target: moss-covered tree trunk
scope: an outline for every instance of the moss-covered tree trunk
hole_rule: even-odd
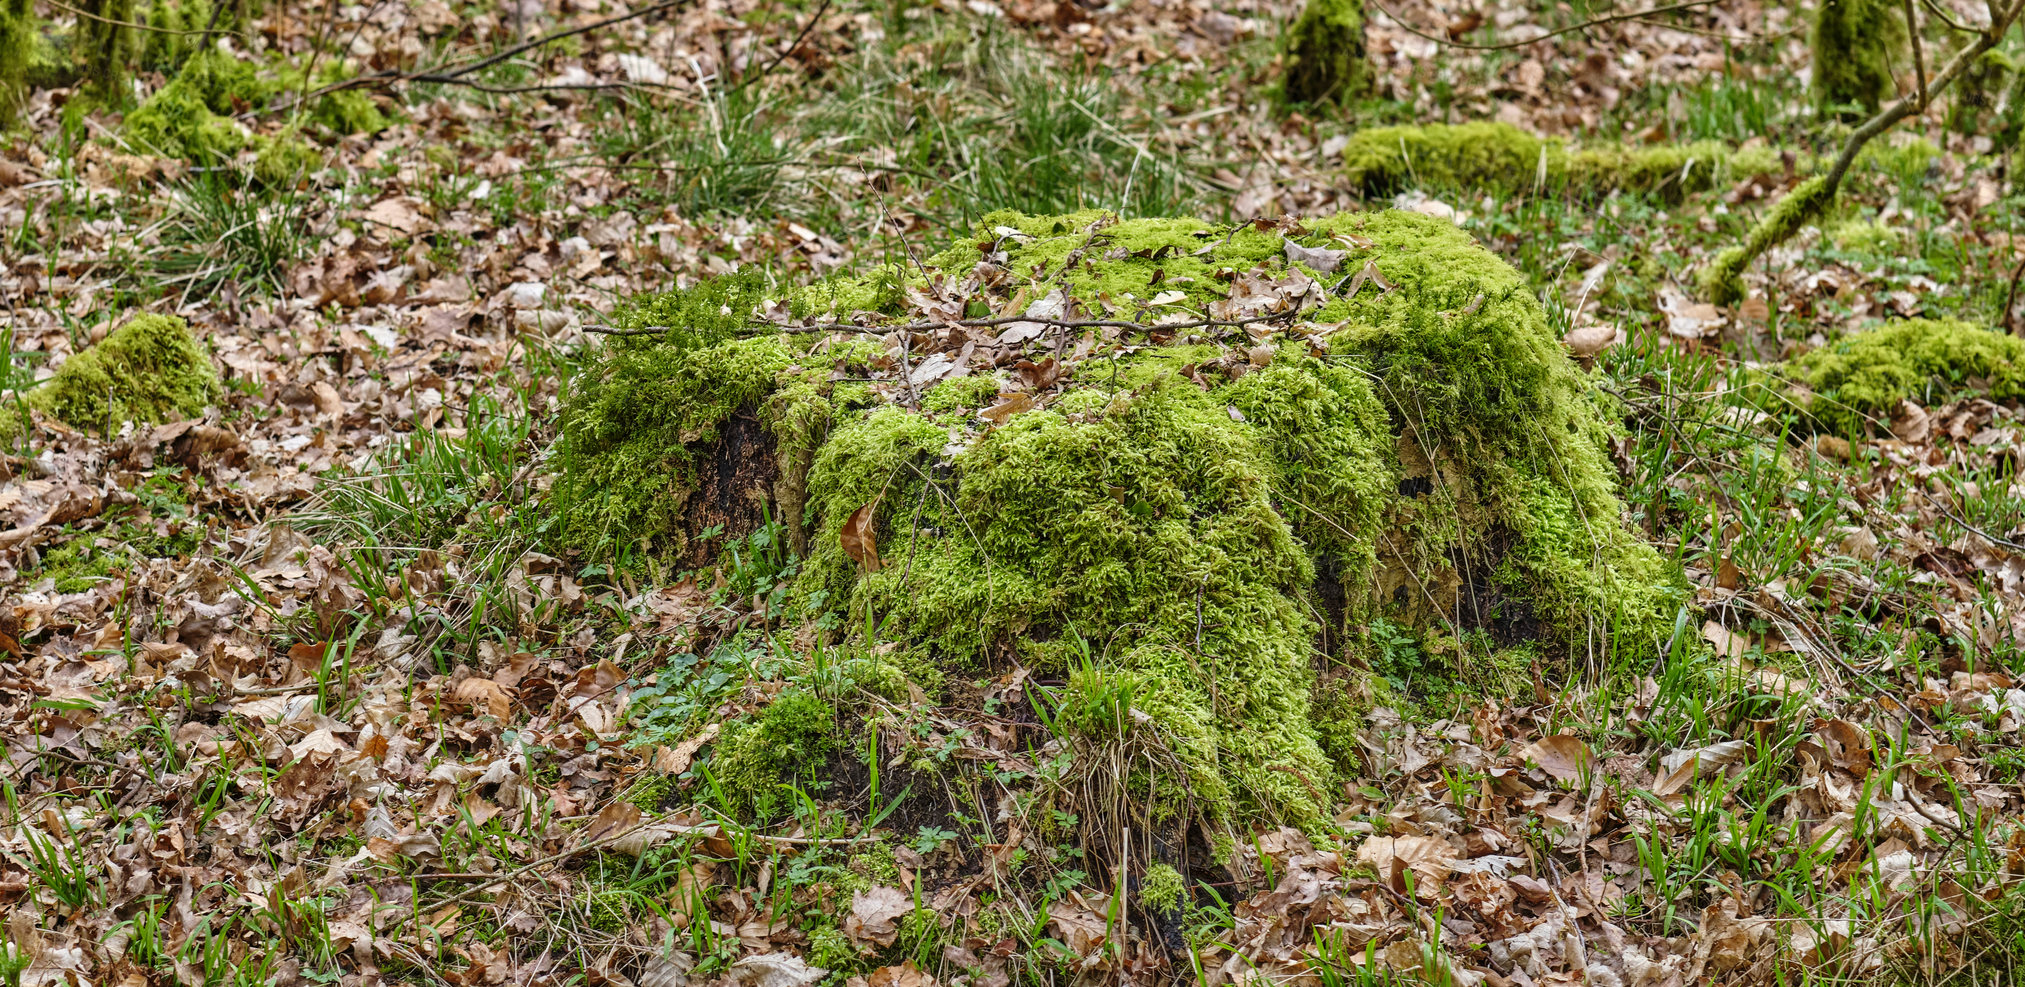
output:
[[[1908,37],[1899,0],[1818,0],[1810,35],[1813,91],[1818,106],[1826,113],[1847,114],[1853,105],[1865,115],[1874,113],[1883,102],[1895,94],[1894,68]]]
[[[26,81],[38,39],[38,33],[32,0],[0,0],[0,127],[10,123],[26,94]]]
[[[1286,100],[1297,103],[1347,102],[1364,97],[1372,90],[1372,76],[1367,57],[1363,0],[1309,0],[1287,32],[1283,89]]]
[[[134,0],[84,0],[77,30],[84,80],[102,97],[118,100],[127,95],[122,92],[139,48],[134,27],[136,6]]]

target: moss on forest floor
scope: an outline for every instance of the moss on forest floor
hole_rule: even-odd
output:
[[[1035,304],[1144,324],[1239,312],[1247,297],[1296,307],[1284,320],[1238,328],[947,331],[888,336],[740,328],[764,303],[761,281],[721,282],[647,303],[662,312],[692,311],[683,333],[615,339],[574,384],[563,416],[558,493],[569,524],[585,545],[694,557],[695,539],[716,533],[684,521],[714,502],[758,499],[808,546],[795,591],[804,615],[834,628],[873,628],[911,667],[981,670],[1015,662],[1057,675],[1079,671],[1091,694],[1128,695],[1182,765],[1181,777],[1144,780],[1138,795],[1170,810],[1188,804],[1213,819],[1316,818],[1316,791],[1337,776],[1310,713],[1318,668],[1354,659],[1363,624],[1379,616],[1417,630],[1428,648],[1477,684],[1508,684],[1539,656],[1651,650],[1676,597],[1677,576],[1624,526],[1605,447],[1610,431],[1520,275],[1448,224],[1408,213],[1340,214],[1300,228],[1217,227],[1192,219],[1118,221],[1094,212],[1053,218],[997,214],[924,264],[927,275],[875,270],[792,292],[772,308],[841,317],[879,305],[1036,314]],[[722,453],[731,436],[775,463],[765,482],[725,470]],[[964,374],[909,385],[927,361],[962,356]]]

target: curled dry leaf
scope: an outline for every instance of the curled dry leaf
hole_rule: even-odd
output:
[[[995,425],[1004,425],[1013,415],[1032,410],[1037,406],[1031,395],[1023,392],[1000,394],[998,403],[981,411],[980,416]]]
[[[1654,786],[1653,793],[1663,797],[1676,794],[1685,789],[1696,777],[1713,772],[1743,756],[1749,748],[1747,742],[1740,740],[1730,740],[1695,748],[1679,750],[1663,756],[1660,762],[1661,779]]]
[[[1521,750],[1518,755],[1522,760],[1536,764],[1552,778],[1564,782],[1575,781],[1586,773],[1594,758],[1588,746],[1572,735],[1561,734],[1542,738]]]
[[[862,506],[852,513],[845,523],[840,534],[841,546],[847,555],[874,573],[884,567],[877,550],[874,528],[875,520],[874,515],[877,504],[876,500]]]
[[[1617,342],[1619,333],[1616,325],[1593,325],[1570,330],[1564,337],[1564,342],[1573,357],[1584,360],[1591,359]]]

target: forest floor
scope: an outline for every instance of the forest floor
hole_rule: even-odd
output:
[[[1797,179],[1772,172],[1687,196],[1498,195],[1438,184],[1367,202],[1339,178],[1345,135],[1371,125],[1499,120],[1586,143],[1712,140],[1831,152],[1845,130],[1808,109],[1805,25],[1790,5],[1734,0],[1566,33],[1505,51],[1457,48],[1531,38],[1598,14],[1585,6],[1370,0],[1379,96],[1345,110],[1284,112],[1269,97],[1286,6],[1249,0],[938,0],[935,4],[697,0],[624,21],[609,0],[511,5],[387,1],[275,8],[226,45],[269,68],[320,59],[362,75],[385,127],[351,135],[290,118],[286,92],[233,118],[254,135],[299,130],[320,161],[291,182],[251,178],[253,154],[202,168],[132,143],[117,106],[67,113],[68,90],[35,91],[0,149],[0,400],[26,421],[23,393],[135,310],[182,315],[222,365],[226,389],[206,418],[96,434],[35,416],[0,455],[0,902],[9,983],[33,984],[867,984],[871,987],[1167,980],[1668,987],[1703,982],[1976,982],[2025,960],[2025,714],[2025,421],[1968,386],[1907,403],[1860,435],[1803,439],[1740,397],[1750,373],[1891,317],[2009,325],[2021,249],[2008,150],[1944,127],[1945,102],[1884,138],[1892,150],[1853,177],[1839,212],[1752,268],[1752,298],[1732,311],[1693,302],[1693,273]],[[1331,832],[1263,831],[1161,927],[1118,871],[1084,857],[1072,816],[1045,836],[975,816],[936,772],[957,762],[999,784],[1025,784],[1048,767],[1005,742],[1003,706],[1050,687],[1016,672],[968,684],[968,701],[888,703],[871,728],[901,778],[811,794],[786,823],[743,826],[719,810],[708,768],[713,738],[822,663],[778,604],[796,562],[763,536],[723,568],[649,576],[564,552],[543,501],[560,388],[618,302],[758,263],[790,282],[935,249],[993,209],[1270,219],[1397,205],[1447,215],[1527,276],[1559,330],[1614,339],[1592,362],[1626,429],[1614,449],[1632,522],[1687,572],[1694,598],[1650,667],[1603,661],[1515,696],[1483,696],[1416,637],[1375,626],[1369,652],[1386,699],[1358,728],[1362,774],[1336,793]],[[457,75],[447,71],[553,32],[600,25]]]

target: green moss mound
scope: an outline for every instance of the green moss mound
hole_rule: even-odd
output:
[[[1362,0],[1307,0],[1300,14],[1289,27],[1285,39],[1285,66],[1282,87],[1283,98],[1295,103],[1347,102],[1368,95],[1373,83],[1366,55],[1365,22]]]
[[[839,746],[835,708],[812,691],[797,689],[784,692],[762,710],[758,716],[728,722],[710,764],[711,790],[730,811],[743,818],[766,822],[785,814],[797,798],[791,789],[818,790],[823,770]]]
[[[1915,319],[1899,321],[1854,334],[1802,356],[1785,367],[1786,378],[1805,385],[1812,392],[1807,411],[1826,428],[1845,433],[1863,433],[1872,419],[1890,421],[1902,400],[1931,405],[1961,391],[1975,391],[2000,401],[2025,398],[2025,340],[1958,322]]]
[[[230,119],[231,115],[266,96],[267,87],[258,80],[255,66],[219,51],[205,50],[190,56],[176,76],[125,118],[124,132],[131,141],[158,154],[201,162],[227,160],[249,141],[246,132]]]
[[[128,422],[155,423],[199,416],[221,391],[219,377],[206,352],[179,317],[145,314],[134,317],[95,345],[69,357],[51,380],[33,393],[30,401],[39,409],[75,427],[111,431]]]
[[[1765,149],[1739,150],[1715,141],[1648,147],[1609,145],[1573,148],[1559,138],[1541,138],[1506,123],[1479,122],[1456,125],[1417,125],[1370,128],[1353,133],[1341,156],[1347,185],[1370,197],[1413,187],[1467,190],[1511,194],[1539,189],[1545,193],[1601,196],[1617,188],[1627,192],[1676,194],[1705,190],[1744,175],[1780,169],[1778,154]]]
[[[1853,108],[1865,114],[1873,112],[1897,91],[1893,75],[1894,58],[1902,66],[1907,60],[1902,53],[1907,41],[1906,27],[1898,0],[1817,0],[1809,36],[1812,55],[1811,79],[1816,102],[1824,112],[1841,113]]]
[[[954,377],[957,399],[909,401],[890,379],[891,352],[874,337],[779,334],[750,326],[745,316],[765,306],[766,282],[754,272],[651,300],[629,317],[681,331],[613,341],[570,386],[559,426],[557,504],[585,551],[696,558],[712,537],[734,535],[740,503],[757,501],[807,548],[794,591],[807,613],[902,643],[911,662],[974,672],[1016,661],[1071,678],[1065,696],[1124,696],[1156,726],[1185,777],[1145,782],[1142,796],[1227,821],[1317,818],[1316,796],[1336,775],[1315,722],[1316,669],[1348,654],[1343,644],[1377,615],[1422,633],[1467,671],[1526,641],[1545,655],[1651,650],[1677,597],[1677,577],[1624,526],[1605,449],[1611,433],[1520,275],[1449,224],[1410,213],[1332,216],[1295,235],[1300,247],[1348,249],[1329,285],[1370,262],[1396,288],[1328,296],[1293,329],[1134,334],[1071,365],[1024,410],[995,423],[977,413],[984,390]],[[1180,219],[1117,221],[1094,212],[1055,218],[1000,213],[923,265],[952,284],[976,267],[982,249],[1002,252],[1010,306],[1058,289],[1091,313],[1140,321],[1225,300],[1234,280],[1320,273],[1289,264],[1282,232]],[[891,268],[843,277],[773,299],[798,312],[844,314],[892,300],[895,280],[918,292],[920,278]],[[845,551],[843,528],[866,508],[885,564],[875,569]],[[1017,388],[1010,369],[973,369]],[[754,456],[771,457],[773,470],[744,471]],[[1030,364],[1058,351],[1035,341]]]

